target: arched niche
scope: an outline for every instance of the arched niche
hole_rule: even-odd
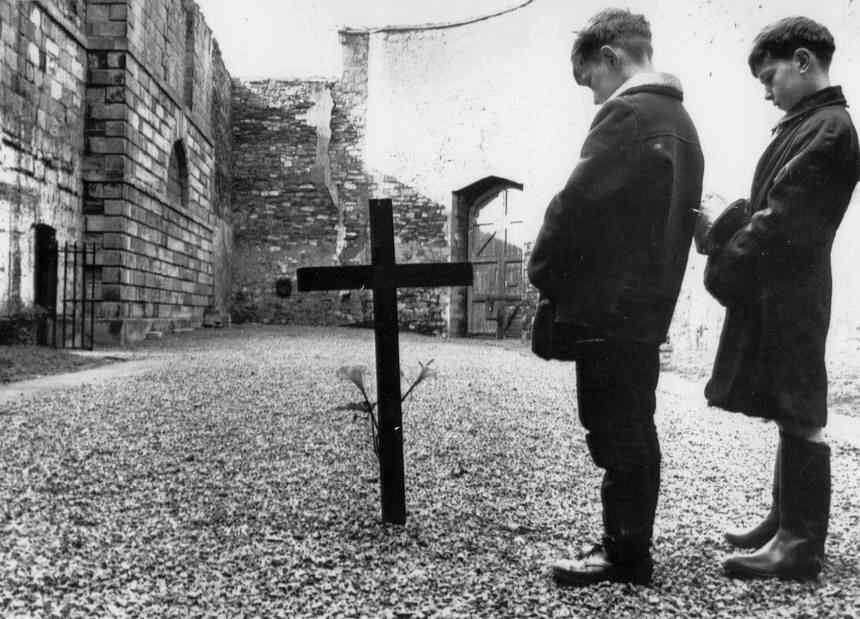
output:
[[[188,205],[188,169],[187,158],[185,148],[181,140],[177,140],[171,152],[168,169],[167,192],[168,202],[172,207],[185,209]]]

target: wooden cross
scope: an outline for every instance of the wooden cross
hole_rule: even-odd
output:
[[[371,265],[300,268],[297,272],[299,291],[340,290],[361,288],[373,290],[374,328],[375,336],[379,432],[381,497],[383,522],[404,524],[406,517],[399,351],[397,301],[397,287],[435,287],[473,284],[472,264],[463,263],[396,264],[391,199],[370,200]]]

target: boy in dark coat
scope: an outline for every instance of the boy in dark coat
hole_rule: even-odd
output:
[[[841,89],[830,85],[828,70],[835,48],[833,37],[825,27],[805,17],[783,19],[759,33],[748,61],[753,74],[765,87],[765,98],[786,112],[756,169],[747,210],[752,216],[728,241],[709,256],[705,279],[706,287],[728,310],[706,398],[713,405],[778,422],[781,442],[776,457],[772,509],[762,523],[748,532],[727,532],[726,539],[737,547],[758,548],[753,554],[732,556],[723,564],[727,574],[742,577],[814,578],[821,570],[830,506],[830,451],[820,432],[827,422],[825,344],[831,314],[831,246],[860,174],[860,147]]]
[[[603,104],[594,120],[578,161],[564,188],[551,201],[528,264],[529,280],[556,305],[555,321],[576,361],[578,410],[592,458],[605,472],[602,487],[604,532],[602,542],[577,559],[557,561],[552,567],[553,578],[561,585],[585,585],[602,581],[650,582],[653,568],[650,549],[660,478],[660,450],[654,420],[656,388],[659,370],[659,345],[665,341],[686,266],[702,190],[703,159],[696,131],[682,104],[683,95],[679,81],[671,75],[655,73],[651,65],[651,32],[645,17],[625,11],[609,10],[597,14],[578,35],[571,54],[575,82],[594,91],[595,104]]]

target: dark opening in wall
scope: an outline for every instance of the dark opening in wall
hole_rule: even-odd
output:
[[[37,224],[33,226],[35,255],[34,268],[34,303],[37,314],[34,326],[35,330],[36,344],[45,345],[49,343],[48,316],[55,314],[57,305],[58,279],[58,244],[56,238],[56,230],[51,226],[44,224]]]
[[[287,298],[291,297],[292,289],[292,282],[290,278],[279,278],[275,284],[275,289],[277,296],[283,298]]]
[[[58,262],[58,246],[56,238],[56,230],[51,226],[44,224],[36,224],[34,228],[35,246],[34,282],[35,286],[34,297],[35,304],[47,310],[52,311],[56,308],[58,278],[57,266]]]
[[[182,140],[175,142],[171,155],[168,171],[168,176],[167,191],[169,203],[174,206],[186,208],[188,204],[188,170],[186,153]]]

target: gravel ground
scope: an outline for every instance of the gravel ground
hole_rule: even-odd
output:
[[[432,357],[439,376],[419,386],[405,406],[408,524],[401,527],[380,524],[376,465],[368,444],[367,427],[336,407],[359,399],[353,386],[335,377],[339,365],[373,363],[372,333],[356,329],[236,328],[226,331],[185,334],[143,349],[163,355],[164,363],[147,374],[38,395],[0,413],[0,615],[7,617],[56,616],[91,617],[476,617],[857,617],[860,612],[860,450],[833,442],[833,511],[826,569],[817,583],[747,582],[728,580],[719,573],[719,561],[730,552],[719,536],[725,524],[750,522],[764,513],[777,432],[764,423],[700,407],[689,395],[661,387],[658,422],[664,451],[664,481],[656,529],[655,556],[658,563],[653,587],[608,584],[583,590],[558,590],[547,577],[547,563],[593,540],[599,528],[598,473],[590,463],[582,431],[574,420],[572,365],[541,362],[516,345],[402,336],[401,359],[407,378]]]

